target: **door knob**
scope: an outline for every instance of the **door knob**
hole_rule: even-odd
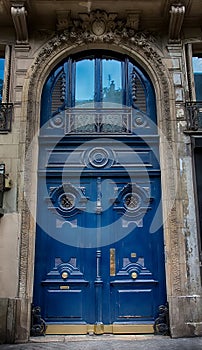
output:
[[[138,275],[136,272],[132,272],[131,274],[131,278],[134,279],[136,279]]]

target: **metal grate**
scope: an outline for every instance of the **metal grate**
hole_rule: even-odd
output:
[[[77,108],[71,109],[66,110],[66,127],[65,134],[75,133],[79,134],[80,133],[126,133],[126,134],[131,133],[132,126],[131,123],[132,118],[131,117],[132,110],[130,108],[122,109],[82,109]]]

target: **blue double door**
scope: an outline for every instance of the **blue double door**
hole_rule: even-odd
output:
[[[160,170],[158,151],[159,143],[154,88],[146,72],[129,57],[110,51],[104,51],[98,49],[80,53],[66,58],[53,69],[44,85],[41,102],[41,125],[39,141],[38,190],[36,244],[35,257],[34,306],[40,306],[42,317],[47,325],[47,333],[85,333],[89,332],[144,333],[153,332],[153,323],[158,314],[158,307],[166,301],[163,232],[162,227]]]
[[[42,316],[47,324],[47,334],[72,334],[92,332],[99,333],[152,333],[154,321],[158,314],[158,306],[166,302],[163,234],[161,218],[161,195],[160,174],[157,170],[150,174],[134,170],[130,176],[126,172],[103,169],[97,166],[90,170],[88,169],[78,176],[74,173],[54,172],[39,173],[38,208],[35,268],[34,299],[34,305],[41,307]],[[97,151],[95,158],[99,164],[102,157],[101,151]]]

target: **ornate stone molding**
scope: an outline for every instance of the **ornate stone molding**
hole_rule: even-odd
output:
[[[43,71],[43,63],[52,59],[70,46],[77,46],[93,44],[112,44],[118,47],[122,46],[133,50],[143,56],[145,60],[151,64],[156,72],[160,77],[160,81],[165,95],[167,94],[165,101],[165,117],[167,117],[169,109],[169,103],[167,81],[164,72],[165,68],[162,62],[158,47],[157,46],[155,37],[150,32],[141,32],[136,30],[137,22],[139,14],[135,13],[129,13],[127,18],[118,18],[117,13],[107,13],[102,10],[97,10],[90,13],[80,13],[78,18],[71,18],[70,14],[60,13],[60,23],[58,19],[58,25],[61,30],[65,25],[66,29],[58,31],[55,34],[40,51],[32,67],[32,75],[33,81],[40,70]]]
[[[176,4],[178,5],[172,5],[171,7],[170,14],[169,33],[169,41],[174,43],[178,43],[180,39],[180,34],[184,18],[185,14],[185,6],[180,4]]]
[[[38,63],[45,61],[52,54],[56,55],[57,51],[61,51],[61,47],[73,44],[77,45],[93,43],[104,43],[108,44],[112,43],[117,44],[122,43],[126,43],[130,45],[136,46],[143,50],[148,57],[154,57],[156,62],[160,62],[162,60],[156,50],[152,49],[152,45],[155,41],[154,36],[147,32],[141,32],[137,31],[139,14],[129,13],[127,18],[118,18],[116,13],[111,13],[107,14],[104,10],[96,10],[89,14],[79,14],[79,18],[75,19],[70,17],[69,14],[63,12],[58,14],[58,27],[60,31],[55,33],[55,35],[43,48],[40,52],[36,60],[34,65],[38,65]]]
[[[115,32],[123,30],[125,28],[129,28],[132,30],[138,30],[140,13],[138,12],[128,12],[126,18],[119,18],[117,13],[108,13],[103,10],[96,10],[89,13],[79,13],[77,18],[72,18],[70,15],[70,11],[57,11],[57,30],[66,30],[75,31],[75,29],[81,33],[87,32],[91,39],[91,40],[95,40],[95,36],[101,40],[104,40],[107,34],[110,36]]]
[[[131,28],[135,30],[138,30],[139,29],[140,13],[141,12],[128,12],[127,17],[127,21],[126,23],[127,27]]]
[[[23,45],[28,45],[28,33],[26,17],[27,16],[27,12],[24,5],[24,4],[23,0],[22,2],[16,2],[12,3],[11,9],[11,13],[15,29],[16,33],[16,44]]]
[[[63,30],[67,28],[68,28],[68,26],[70,22],[70,11],[64,11],[60,10],[62,11],[57,11],[56,13],[57,23],[56,27],[58,31]]]

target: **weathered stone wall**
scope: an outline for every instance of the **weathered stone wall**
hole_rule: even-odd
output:
[[[187,93],[187,84],[186,67],[184,51],[184,46],[180,45],[170,45],[168,49],[172,64],[170,72],[173,77],[173,83],[175,90],[175,112],[173,116],[175,136],[172,142],[174,142],[176,151],[175,155],[176,169],[177,176],[175,202],[176,218],[171,220],[170,239],[173,243],[173,249],[170,250],[170,258],[169,265],[171,266],[170,273],[166,276],[169,281],[170,285],[168,289],[168,296],[170,299],[170,308],[171,332],[172,336],[191,336],[201,334],[202,326],[202,303],[199,256],[197,232],[196,219],[196,213],[193,183],[192,160],[190,136],[186,136],[184,132],[186,128],[185,115],[185,96]],[[174,278],[177,268],[179,272],[180,279]]]

